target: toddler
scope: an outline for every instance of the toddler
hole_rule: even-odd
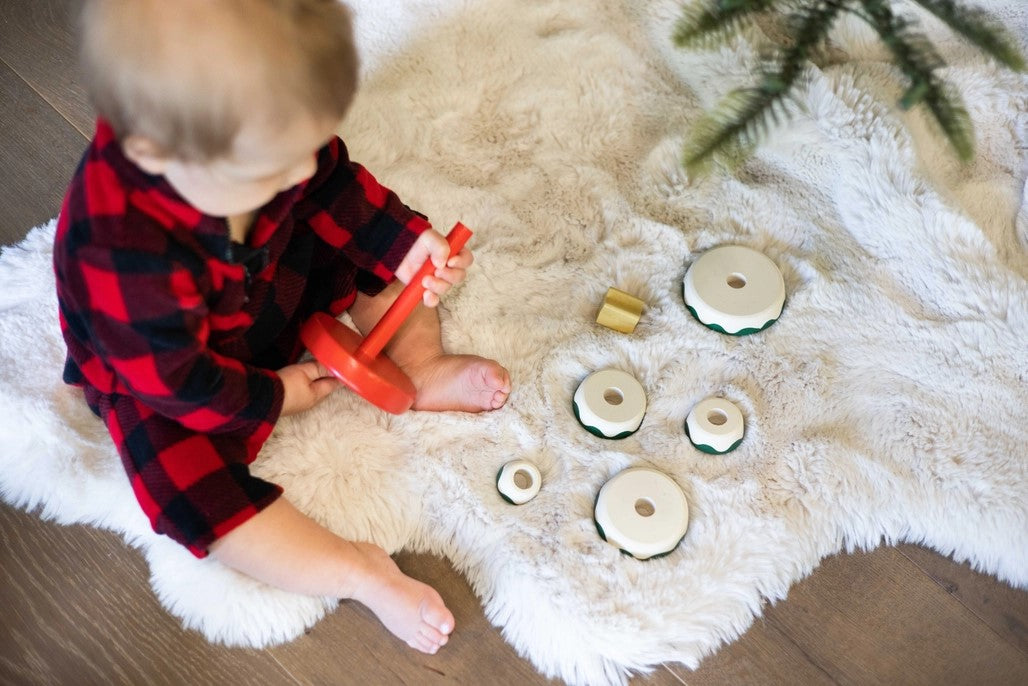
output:
[[[82,14],[82,54],[87,85],[99,115],[94,137],[70,185],[58,222],[54,259],[62,329],[69,350],[63,378],[84,389],[86,400],[110,431],[140,505],[157,532],[170,536],[200,558],[207,555],[269,584],[297,592],[354,599],[368,606],[389,630],[418,650],[434,654],[454,629],[454,619],[435,589],[404,575],[381,547],[341,539],[291,506],[279,487],[253,476],[248,469],[279,417],[306,410],[341,386],[316,362],[300,363],[299,327],[313,312],[348,313],[366,334],[426,259],[437,267],[425,280],[425,305],[434,306],[445,291],[463,280],[473,258],[466,249],[452,256],[443,237],[349,157],[343,142],[334,135],[356,88],[357,63],[348,15],[337,0],[88,0]],[[436,310],[419,307],[385,350],[416,384],[415,409],[480,411],[500,408],[510,392],[509,374],[495,360],[444,354]]]

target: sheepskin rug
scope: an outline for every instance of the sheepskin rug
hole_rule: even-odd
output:
[[[576,684],[618,683],[665,660],[692,665],[747,629],[766,602],[780,599],[827,554],[905,541],[922,543],[1017,586],[1028,586],[1028,214],[1025,202],[1028,78],[998,68],[930,17],[917,15],[949,64],[943,74],[964,97],[976,130],[977,157],[961,166],[923,113],[896,111],[901,85],[881,43],[853,16],[838,25],[830,57],[812,68],[795,117],[740,168],[688,179],[678,159],[688,125],[732,87],[748,83],[765,37],[758,29],[716,51],[682,52],[669,41],[680,3],[674,0],[415,0],[398,4],[360,0],[355,7],[364,78],[358,101],[341,129],[353,155],[444,231],[459,218],[475,230],[476,266],[440,308],[449,350],[493,356],[509,367],[516,387],[505,409],[486,415],[409,413],[394,418],[344,391],[276,428],[254,471],[283,485],[291,502],[343,536],[445,555],[470,580],[492,622],[543,673]],[[211,640],[257,647],[290,640],[333,609],[335,600],[292,595],[263,586],[153,534],[138,508],[105,431],[78,395],[59,381],[63,358],[50,265],[51,222],[0,256],[0,487],[6,501],[60,522],[83,522],[117,531],[148,559],[155,593],[170,612]],[[707,250],[725,244],[745,245],[766,253],[782,270],[789,299],[778,323],[745,338],[721,335],[695,322],[682,302],[685,269]],[[649,466],[672,476],[688,497],[691,520],[685,540],[667,557],[638,562],[600,539],[593,521],[594,497],[607,479],[630,466]],[[571,395],[590,372],[611,366],[634,374],[647,390],[649,406],[640,431],[622,441],[605,441],[583,430],[572,414]],[[720,457],[697,451],[682,430],[691,406],[712,394],[732,399],[745,415],[747,434],[738,450]],[[544,475],[540,495],[520,508],[501,500],[493,483],[499,467],[512,458],[532,459]],[[646,302],[641,323],[631,336],[600,327],[593,320],[610,285]],[[984,5],[1017,36],[1028,37],[1028,6],[1016,0],[991,0]]]

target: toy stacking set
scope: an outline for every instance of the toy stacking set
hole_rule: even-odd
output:
[[[687,310],[704,326],[725,335],[742,336],[762,331],[778,320],[785,302],[784,278],[774,262],[758,251],[742,246],[722,246],[704,253],[686,271],[682,290]],[[348,387],[383,410],[398,414],[412,407],[415,395],[413,384],[393,362],[380,353],[420,301],[425,289],[420,283],[434,268],[428,259],[365,339],[329,315],[317,314],[306,323],[300,336],[313,355]],[[599,490],[594,509],[594,520],[600,537],[641,561],[670,553],[686,535],[689,519],[688,501],[680,486],[669,475],[647,467],[629,467],[610,478]],[[621,369],[605,369],[590,373],[579,385],[570,402],[576,419],[590,433],[601,439],[623,439],[638,431],[646,414],[646,390],[636,378]],[[698,451],[720,456],[736,449],[743,440],[745,430],[743,412],[727,398],[709,397],[696,404],[686,417],[683,431]],[[496,487],[502,498],[512,505],[523,505],[536,497],[542,485],[542,473],[531,461],[520,459],[505,463],[496,475]],[[615,331],[632,334],[641,318],[646,303],[627,292],[609,288],[595,321]],[[452,253],[459,252],[472,233],[459,222],[446,237]]]

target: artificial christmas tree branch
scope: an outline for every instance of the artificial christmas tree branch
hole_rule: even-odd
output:
[[[893,0],[698,0],[685,8],[673,36],[679,47],[708,47],[728,40],[750,22],[787,13],[787,40],[765,61],[758,86],[734,90],[693,126],[684,151],[684,162],[691,174],[703,173],[713,158],[739,158],[756,146],[780,116],[787,116],[784,100],[801,80],[811,56],[825,47],[830,30],[843,11],[860,16],[877,32],[908,84],[898,104],[905,110],[924,102],[961,160],[969,160],[974,153],[972,123],[959,95],[937,74],[946,64],[914,22],[893,12]],[[979,9],[966,9],[952,0],[913,0],[944,22],[952,30],[1004,66],[1016,71],[1025,71],[1025,61],[1016,44],[1003,27]]]

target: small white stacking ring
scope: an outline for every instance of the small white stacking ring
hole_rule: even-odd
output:
[[[502,497],[510,503],[516,505],[524,504],[535,497],[539,492],[542,481],[539,469],[532,463],[526,460],[514,460],[503,465],[497,474],[496,487]]]
[[[646,394],[642,386],[632,375],[620,370],[607,369],[595,372],[582,381],[573,397],[573,408],[577,419],[585,428],[595,435],[605,438],[622,439],[638,430],[646,410]]]
[[[785,301],[785,285],[781,272],[773,261],[758,251],[742,246],[723,246],[711,250],[699,257],[687,270],[683,285],[683,294],[688,310],[704,325],[719,332],[739,336],[754,333],[768,327],[779,318]]]
[[[734,403],[719,397],[711,397],[700,402],[689,413],[686,420],[686,432],[694,446],[701,451],[712,454],[722,454],[734,450],[742,441],[744,434],[744,420],[742,412]]]
[[[595,506],[594,517],[598,530],[604,539],[636,558],[642,560],[667,553],[674,549],[685,535],[689,521],[688,502],[681,488],[666,474],[649,468],[637,467],[624,470],[607,481],[600,490]]]

